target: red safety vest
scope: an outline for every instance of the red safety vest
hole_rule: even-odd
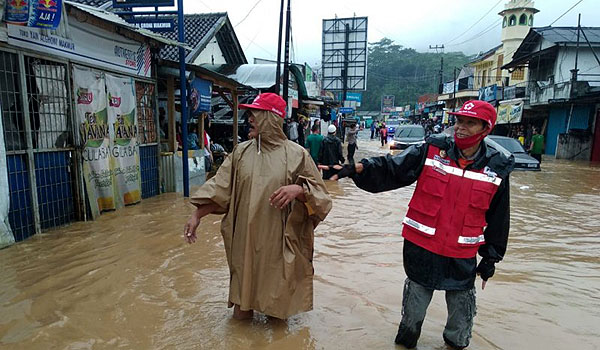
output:
[[[485,215],[502,179],[487,166],[478,170],[463,170],[438,147],[429,144],[427,157],[422,172],[418,179],[416,189],[410,202],[407,214],[403,221],[402,237],[421,247],[439,255],[455,258],[470,258],[475,257],[479,246],[485,243],[483,232],[487,224]]]

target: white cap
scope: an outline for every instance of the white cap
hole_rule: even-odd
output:
[[[336,128],[335,125],[329,125],[328,129],[328,133],[334,133],[336,132]]]

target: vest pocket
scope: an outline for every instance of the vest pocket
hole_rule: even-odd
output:
[[[482,183],[476,180],[473,184],[470,199],[470,205],[476,208],[481,209],[487,210],[489,208],[492,198],[492,197],[496,190],[495,185],[488,183]]]
[[[478,246],[486,242],[483,235],[484,228],[487,224],[485,220],[485,213],[481,212],[476,213],[468,213],[465,215],[463,228],[461,233],[458,238],[457,242],[459,246],[466,247],[471,247]]]

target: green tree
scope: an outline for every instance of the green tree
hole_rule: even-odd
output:
[[[395,95],[395,106],[403,106],[409,104],[414,105],[420,95],[438,92],[440,63],[440,58],[444,57],[444,81],[451,81],[453,77],[453,67],[463,67],[471,59],[460,52],[456,52],[440,54],[436,53],[420,53],[413,49],[394,44],[392,39],[384,38],[374,43],[369,43],[367,79],[367,89],[363,95],[361,110],[379,110],[381,106],[381,99],[383,95]]]

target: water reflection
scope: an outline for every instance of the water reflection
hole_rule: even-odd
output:
[[[73,224],[68,228],[47,233],[0,251],[0,349],[279,349],[399,349],[393,342],[399,320],[403,282],[401,222],[414,187],[378,194],[369,194],[357,189],[350,180],[327,184],[334,199],[334,207],[326,221],[317,229],[315,253],[315,310],[289,318],[286,322],[259,315],[251,322],[235,321],[226,307],[228,275],[217,215],[203,220],[198,242],[192,246],[187,246],[179,235],[191,206],[178,195],[167,194],[101,217],[97,222]],[[600,249],[600,180],[600,168],[583,163],[544,160],[542,172],[515,172],[512,178],[511,194],[512,229],[508,252],[485,291],[478,290],[478,309],[471,349],[597,349],[600,330],[600,259],[597,253]],[[419,349],[445,349],[441,336],[446,318],[444,295],[436,292],[425,321]],[[388,153],[377,142],[362,139],[356,157]]]

